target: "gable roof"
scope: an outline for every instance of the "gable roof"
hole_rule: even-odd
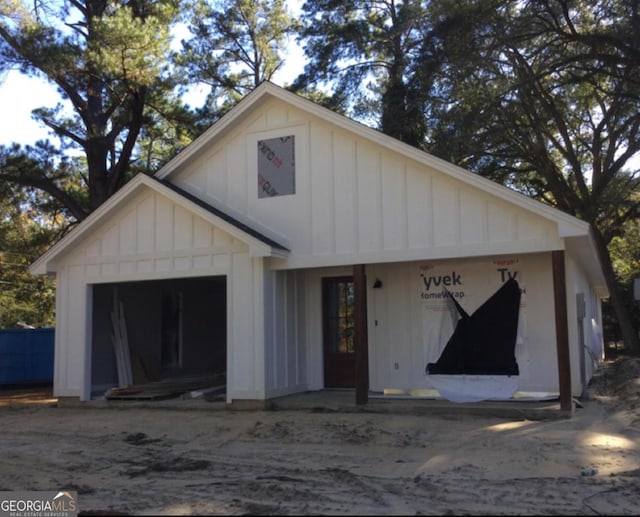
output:
[[[587,235],[590,231],[588,223],[559,210],[535,200],[497,183],[384,134],[380,131],[332,111],[270,82],[264,81],[193,142],[155,173],[156,178],[165,180],[170,178],[173,173],[182,169],[185,164],[196,158],[218,138],[222,137],[234,124],[250,113],[259,105],[273,98],[280,100],[325,121],[355,134],[374,143],[378,146],[403,155],[441,173],[552,221],[558,224],[559,236],[564,237]]]
[[[248,226],[217,208],[202,201],[169,182],[143,174],[138,174],[68,234],[54,245],[30,266],[30,271],[34,274],[44,274],[55,271],[54,260],[92,230],[106,217],[124,204],[134,195],[144,189],[149,189],[166,197],[195,215],[199,216],[248,245],[252,256],[270,256],[283,258],[287,256],[289,250],[269,237]]]
[[[608,295],[601,265],[597,254],[591,229],[588,223],[562,211],[528,197],[518,192],[386,135],[380,131],[332,111],[266,80],[246,96],[233,108],[191,144],[165,165],[154,176],[164,181],[195,159],[215,142],[266,102],[276,99],[369,141],[377,146],[402,155],[442,174],[550,221],[556,224],[559,236],[566,239],[566,248],[575,252],[582,265],[594,281],[597,289],[602,296]]]

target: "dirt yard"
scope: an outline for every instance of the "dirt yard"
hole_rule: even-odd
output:
[[[640,360],[628,358],[608,362],[594,379],[587,398],[571,419],[530,421],[459,415],[441,416],[291,411],[216,411],[161,409],[98,409],[58,407],[47,392],[24,394],[0,392],[0,491],[29,490],[76,490],[81,514],[196,515],[580,515],[640,515]]]

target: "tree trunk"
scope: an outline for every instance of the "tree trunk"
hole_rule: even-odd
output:
[[[89,179],[89,214],[96,209],[108,198],[110,194],[108,188],[108,174],[106,164],[107,151],[103,138],[95,138],[88,140],[85,146],[85,150],[87,158],[87,164]]]
[[[633,326],[631,316],[624,301],[621,289],[619,287],[608,250],[607,245],[600,231],[593,225],[591,225],[597,251],[599,256],[609,293],[610,300],[615,312],[617,320],[624,342],[625,351],[632,355],[640,355],[640,342],[637,334]]]

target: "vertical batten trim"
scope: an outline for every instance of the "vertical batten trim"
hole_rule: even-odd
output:
[[[409,218],[408,195],[408,179],[407,164],[408,163],[404,162],[402,170],[402,208],[404,212],[404,223],[402,226],[402,245],[404,249],[409,249]]]
[[[154,192],[153,199],[153,232],[151,248],[154,251],[158,251],[157,237],[158,227],[158,194]],[[154,271],[156,267],[156,262],[154,259]]]
[[[312,170],[312,151],[311,138],[312,132],[311,121],[308,121],[304,126],[306,132],[305,137],[306,158],[305,163],[305,175],[307,183],[308,211],[306,235],[307,237],[306,248],[315,254],[313,233],[314,221],[313,213],[314,197],[312,194],[313,189]],[[300,142],[294,142],[294,159],[295,163],[294,172],[295,191],[297,195],[301,177],[298,156],[300,152]],[[293,127],[290,131],[295,135],[296,131]],[[299,134],[303,134],[302,129]]]
[[[429,224],[427,225],[429,233],[427,237],[427,246],[431,247],[434,246],[435,238],[435,219],[433,189],[433,176],[430,174],[427,183],[429,190],[428,196],[429,204],[428,212],[429,214]]]
[[[93,345],[93,290],[92,286],[85,283],[85,318],[84,341],[84,353],[82,383],[80,400],[85,401],[91,400],[92,388],[92,367]],[[83,269],[83,275],[86,275],[86,265]]]
[[[288,301],[288,275],[286,270],[281,273],[282,277],[282,281],[283,297],[282,301],[283,319],[283,347],[284,377],[284,381],[280,388],[284,388],[289,386],[289,343],[288,326],[289,322]]]
[[[234,297],[233,288],[234,290],[234,274],[235,266],[231,253],[225,281],[226,297],[226,332],[227,336],[226,345],[226,393],[225,397],[226,403],[231,403],[234,390],[234,386],[235,376],[233,370],[234,359],[233,355],[234,331],[233,316],[235,312],[233,309]]]
[[[377,226],[378,226],[377,233],[377,241],[378,249],[382,251],[385,249],[384,228],[384,215],[383,211],[384,209],[382,189],[383,157],[382,152],[378,152],[377,164],[378,163],[376,174],[377,174],[376,182],[377,186]]]
[[[460,187],[457,187],[454,192],[454,209],[456,216],[456,223],[454,229],[453,242],[457,245],[461,244],[462,227],[463,221],[462,222],[461,203],[461,191]]]
[[[278,356],[276,347],[277,339],[278,316],[279,312],[277,302],[277,273],[270,271],[271,285],[270,294],[271,302],[269,306],[271,307],[270,316],[270,323],[271,329],[269,333],[271,336],[271,350],[272,358],[268,363],[265,356],[265,369],[268,364],[272,371],[273,385],[266,387],[272,389],[278,387]],[[265,301],[268,294],[265,294]],[[266,316],[265,318],[265,328],[266,326]],[[265,342],[265,347],[268,345]]]
[[[482,224],[483,242],[489,242],[490,238],[489,227],[489,201],[485,198],[483,201],[483,211]]]
[[[328,175],[330,183],[329,190],[331,194],[330,199],[331,204],[329,212],[329,229],[331,237],[330,242],[330,252],[335,253],[337,247],[336,242],[337,237],[336,234],[336,213],[335,208],[336,204],[335,177],[336,172],[335,161],[335,131],[331,128],[329,141],[330,145],[330,153],[331,158],[330,163],[330,170]]]
[[[294,346],[293,347],[295,363],[295,384],[299,385],[301,381],[301,374],[299,361],[300,357],[299,350],[300,346],[298,342],[299,334],[299,307],[300,307],[298,294],[299,282],[298,272],[294,271],[291,273],[293,276],[293,298],[295,310],[295,315],[293,323],[293,330],[294,334],[293,339]]]
[[[355,254],[359,254],[361,249],[360,244],[359,219],[360,217],[359,188],[359,183],[358,178],[359,170],[358,141],[354,140],[352,149],[354,154],[354,167],[352,172],[353,176],[353,204],[354,208],[353,213],[354,251]]]

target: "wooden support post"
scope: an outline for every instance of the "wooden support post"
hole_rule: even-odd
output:
[[[368,401],[369,382],[368,357],[367,321],[366,286],[365,265],[354,265],[353,270],[354,292],[354,313],[355,335],[355,358],[356,364],[355,368],[356,382],[356,405],[365,405]]]
[[[563,250],[552,251],[552,261],[556,339],[558,366],[560,406],[561,410],[573,411],[571,383],[570,353],[568,331],[567,304],[565,267],[565,255]]]

